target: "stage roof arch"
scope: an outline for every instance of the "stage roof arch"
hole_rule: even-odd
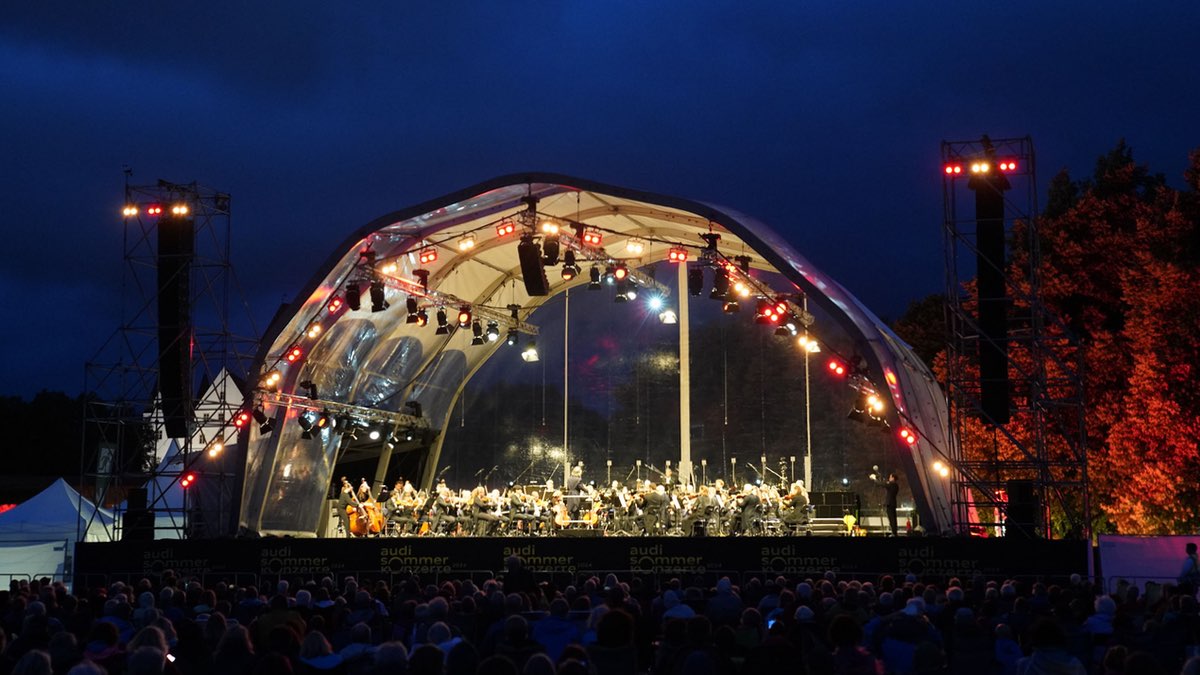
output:
[[[436,432],[444,426],[464,381],[505,344],[503,340],[471,348],[472,330],[435,332],[437,308],[444,308],[453,326],[459,305],[471,306],[474,318],[495,319],[503,331],[537,332],[525,319],[551,296],[590,282],[589,267],[625,261],[630,269],[667,259],[671,248],[684,247],[693,261],[703,256],[750,280],[765,272],[780,274],[792,286],[770,289],[773,293],[804,294],[854,340],[860,375],[887,401],[886,418],[893,430],[908,428],[916,434],[915,445],[892,433],[892,442],[926,529],[941,532],[952,527],[950,485],[933,467],[949,448],[947,403],[932,373],[892,331],[839,283],[821,272],[764,223],[724,207],[549,173],[524,173],[500,177],[375,219],[346,238],[324,261],[290,307],[275,318],[256,361],[257,375],[278,371],[281,380],[254,393],[266,415],[274,420],[274,432],[263,434],[253,427],[248,443],[240,515],[241,528],[262,534],[312,536],[323,521],[322,512],[345,428],[335,425],[304,434],[296,417],[328,409],[333,419],[376,411],[380,420],[399,428],[413,422],[412,400],[421,404],[420,424],[429,426],[434,448],[423,472],[430,481],[441,445]],[[526,227],[540,241],[542,221],[558,224],[561,252],[574,251],[582,272],[569,281],[549,267],[547,295],[527,294],[516,247]],[[368,281],[380,279],[389,310],[372,313]],[[416,296],[431,325],[411,324],[405,304],[408,297]],[[361,309],[347,308],[346,284],[361,281]],[[630,238],[642,241],[645,250],[634,257],[626,248]],[[703,237],[709,232],[721,235],[713,253]],[[318,396],[310,401],[301,383],[315,384]],[[512,222],[516,231],[503,235],[497,226]],[[584,241],[588,231],[601,235],[599,244]],[[418,270],[428,271],[427,289],[423,287]]]

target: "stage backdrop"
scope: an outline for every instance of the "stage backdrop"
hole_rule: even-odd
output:
[[[884,573],[942,577],[950,575],[969,576],[974,574],[1045,579],[1087,573],[1086,542],[996,539],[794,537],[762,538],[597,538],[553,537],[546,538],[326,539],[253,539],[161,541],[79,544],[76,557],[76,581],[89,585],[112,579],[156,575],[170,569],[179,575],[198,575],[213,579],[306,578],[354,575],[375,578],[415,573],[427,579],[458,576],[485,576],[502,571],[507,556],[519,555],[533,571],[547,574],[620,572],[665,575],[705,575],[769,573],[818,574],[831,570],[840,574],[873,577]]]

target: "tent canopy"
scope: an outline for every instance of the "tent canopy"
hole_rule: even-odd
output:
[[[97,509],[92,502],[84,498],[63,479],[59,478],[39,494],[0,515],[0,542],[18,542],[23,543],[76,541],[81,539],[87,541],[110,541],[114,521],[113,516],[103,509]]]

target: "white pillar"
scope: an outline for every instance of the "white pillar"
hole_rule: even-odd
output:
[[[692,482],[692,467],[690,443],[690,344],[688,292],[686,263],[677,263],[678,270],[677,293],[679,304],[678,324],[679,328],[680,388],[679,414],[680,426],[680,456],[678,469],[680,481]]]

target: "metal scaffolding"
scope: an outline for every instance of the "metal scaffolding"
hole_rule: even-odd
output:
[[[951,404],[949,457],[954,468],[954,513],[958,530],[1003,532],[1002,524],[1017,508],[1008,495],[1009,480],[1031,484],[1036,531],[1041,535],[1088,536],[1090,528],[1082,360],[1077,341],[1058,316],[1042,302],[1039,274],[1040,261],[1034,148],[1031,138],[989,139],[985,135],[981,140],[942,143],[944,211],[944,249],[948,342],[944,385]],[[1004,190],[1004,259],[1000,267],[1004,277],[1007,337],[999,347],[1007,358],[1011,421],[997,425],[983,410],[979,367],[980,350],[998,347],[979,326],[979,293],[970,264],[981,258],[977,237],[979,223],[974,212],[960,214],[958,204],[973,171],[998,171],[1002,162],[1010,189]]]

